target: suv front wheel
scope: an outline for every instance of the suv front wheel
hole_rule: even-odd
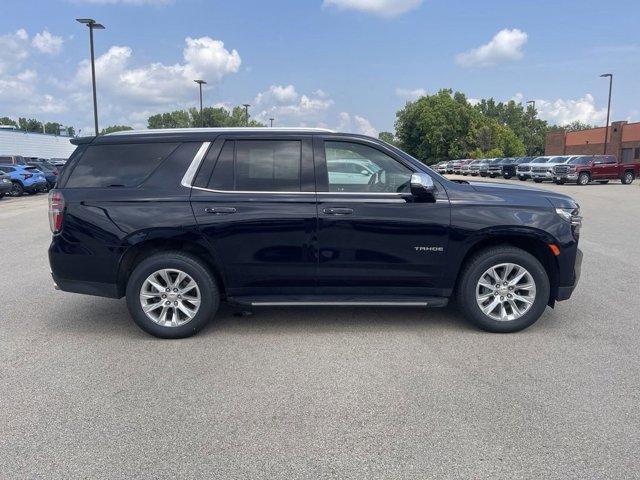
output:
[[[161,338],[184,338],[196,333],[214,317],[219,305],[220,295],[214,278],[209,270],[197,257],[180,252],[164,252],[151,256],[140,263],[133,271],[129,278],[126,291],[128,309],[137,325],[146,332]]]
[[[535,323],[545,310],[549,298],[550,284],[546,270],[536,258],[524,250],[515,247],[505,246],[482,250],[468,261],[462,272],[458,290],[458,302],[467,319],[484,330],[500,333],[507,333],[519,331]]]

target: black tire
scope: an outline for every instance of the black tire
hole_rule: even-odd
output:
[[[555,184],[560,185],[564,185],[566,182],[563,180],[557,180],[556,179]]]
[[[507,175],[503,175],[503,178],[508,180],[512,178],[512,175],[505,174]]]
[[[153,255],[140,262],[133,271],[128,280],[126,291],[127,306],[134,321],[143,331],[160,338],[169,338],[174,339],[192,336],[205,326],[214,316],[218,309],[220,300],[220,293],[214,277],[205,264],[195,256],[176,251],[169,251]],[[159,325],[153,321],[144,313],[139,298],[141,289],[148,276],[154,272],[167,268],[173,268],[181,270],[190,276],[197,284],[200,291],[201,301],[199,308],[192,320],[180,326],[172,327]]]
[[[461,272],[457,292],[457,301],[459,306],[467,319],[480,328],[487,331],[498,333],[508,333],[520,331],[530,326],[537,321],[545,310],[549,299],[550,285],[547,273],[543,266],[534,256],[519,248],[508,246],[497,246],[480,251],[467,261]],[[476,300],[476,287],[480,278],[488,268],[503,263],[514,263],[526,269],[534,279],[536,286],[536,297],[533,304],[527,312],[518,319],[507,321],[501,321],[495,320],[483,313]]]
[[[534,179],[534,182],[537,183],[541,183],[544,181],[541,179]]]
[[[6,194],[7,193],[0,193],[0,199],[2,199]]]
[[[525,177],[518,177],[520,181],[525,181],[528,179]]]
[[[585,172],[581,172],[578,177],[577,181],[577,185],[582,186],[587,185],[590,181],[590,177],[589,173]]]
[[[13,184],[12,188],[10,192],[10,195],[15,197],[19,197],[23,196],[25,191],[24,188],[21,183],[17,182],[18,181],[13,181],[12,184]]]
[[[621,181],[624,184],[631,184],[635,178],[633,172],[629,171],[628,171],[624,173],[622,178]]]

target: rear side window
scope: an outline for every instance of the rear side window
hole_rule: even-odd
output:
[[[217,159],[208,184],[208,188],[216,190],[233,191],[301,191],[301,142],[297,140],[227,140],[223,146]]]
[[[89,146],[71,173],[65,187],[70,188],[101,187],[117,186],[132,187],[137,186],[145,180],[173,150],[177,147],[177,143],[146,143],[142,144],[96,145]]]
[[[16,170],[12,167],[8,166],[0,166],[0,170],[4,171],[5,173],[9,173],[14,171]]]

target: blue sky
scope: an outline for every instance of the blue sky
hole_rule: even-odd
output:
[[[318,0],[276,1],[132,0],[2,0],[0,7],[0,116],[27,116],[49,121],[57,120],[91,134],[92,116],[88,63],[88,32],[74,18],[91,17],[105,24],[108,29],[96,32],[98,98],[101,126],[117,123],[144,127],[149,114],[197,105],[197,85],[191,81],[199,76],[210,82],[204,91],[205,105],[233,105],[250,102],[252,115],[262,120],[273,117],[278,126],[322,126],[371,134],[392,129],[396,112],[408,99],[443,88],[459,89],[472,99],[491,97],[501,100],[536,100],[541,117],[560,125],[574,119],[603,125],[606,113],[607,81],[598,75],[609,71],[614,74],[612,120],[640,120],[640,1],[554,1]]]

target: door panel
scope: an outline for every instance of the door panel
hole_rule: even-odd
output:
[[[378,151],[369,154],[367,148],[338,147],[333,139],[318,136],[314,141],[314,154],[318,191],[318,239],[319,251],[318,284],[320,293],[375,294],[379,293],[438,295],[447,252],[450,220],[450,208],[446,192],[441,187],[435,203],[418,203],[408,192],[407,180],[415,168],[389,150],[375,143],[356,138],[352,142]],[[343,181],[328,170],[338,157],[348,157],[352,163],[360,162],[373,172],[371,181],[363,186],[361,182],[331,184],[331,181]],[[398,168],[392,166],[397,161]]]
[[[265,138],[226,136],[216,141],[206,156],[197,176],[191,195],[192,208],[200,230],[209,242],[216,264],[222,268],[228,295],[307,293],[314,293],[317,279],[317,211],[311,138],[293,137]]]

